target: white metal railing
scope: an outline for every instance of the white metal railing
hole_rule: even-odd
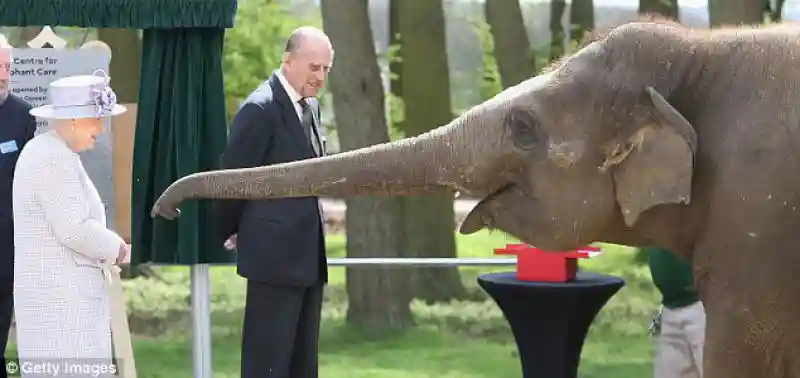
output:
[[[328,258],[328,266],[363,267],[361,266],[368,266],[405,267],[446,267],[469,266],[509,266],[517,264],[517,258]]]
[[[209,269],[211,264],[191,265],[191,297],[193,325],[193,361],[195,378],[212,378],[211,329],[210,299],[209,292]],[[361,267],[447,267],[470,266],[512,266],[517,264],[517,258],[381,258],[327,258],[328,266]]]

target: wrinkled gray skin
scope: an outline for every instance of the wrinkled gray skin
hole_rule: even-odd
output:
[[[485,227],[500,229],[540,248],[565,251],[597,240],[632,245],[657,244],[693,261],[696,281],[708,315],[704,365],[707,378],[800,378],[800,254],[796,250],[800,237],[798,143],[800,139],[800,41],[796,30],[787,26],[750,30],[689,31],[670,24],[644,23],[624,24],[548,70],[471,109],[450,124],[418,137],[326,157],[266,167],[199,173],[182,178],[169,187],[155,205],[153,213],[172,219],[181,200],[203,198],[254,199],[305,196],[409,195],[448,190],[483,199],[460,226],[461,233],[471,233]]]

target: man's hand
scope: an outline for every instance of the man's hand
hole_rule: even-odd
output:
[[[130,246],[126,243],[122,242],[120,246],[117,258],[115,262],[116,265],[124,264],[130,262]]]
[[[227,249],[232,251],[232,250],[236,249],[237,243],[237,234],[234,234],[229,238],[225,241],[224,246]]]

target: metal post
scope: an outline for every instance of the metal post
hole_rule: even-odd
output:
[[[191,266],[191,295],[193,326],[193,352],[194,378],[212,378],[212,362],[211,357],[212,353],[211,326],[211,317],[209,283],[209,264],[199,264]]]
[[[194,378],[212,378],[211,329],[211,317],[209,283],[210,279],[209,274],[210,264],[191,265],[191,295],[193,326],[193,352]],[[408,267],[412,266],[421,267],[484,266],[512,266],[517,264],[517,258],[328,258],[328,265],[333,266],[360,267],[378,266],[391,267]]]

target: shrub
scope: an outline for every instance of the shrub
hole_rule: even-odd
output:
[[[313,25],[320,26],[320,20],[309,17],[299,17],[291,12],[291,8],[285,1],[265,0],[249,0],[240,2],[235,22],[236,27],[226,30],[223,53],[223,63],[228,115],[232,118],[243,100],[280,65],[285,45],[286,39],[294,28],[304,25]]]
[[[619,335],[641,335],[646,333],[651,317],[658,307],[658,295],[652,284],[647,267],[635,263],[636,250],[611,246],[603,256],[582,263],[581,269],[619,276],[625,279],[626,285],[610,300],[597,317],[592,326],[592,332]],[[132,332],[141,335],[162,335],[168,333],[187,332],[191,330],[190,313],[191,309],[189,269],[185,267],[158,267],[153,269],[155,276],[151,278],[137,278],[125,282],[129,320]],[[482,294],[473,279],[467,286],[475,293],[474,300],[430,305],[420,301],[412,301],[412,309],[419,327],[429,328],[499,341],[512,342],[510,331],[501,311],[493,301]],[[234,268],[216,268],[211,271],[212,282],[211,295],[212,323],[216,334],[223,332],[227,334],[238,332],[245,300],[244,280],[236,276]],[[347,308],[347,295],[344,285],[333,285],[326,288],[323,315],[324,320],[344,320]]]
[[[129,325],[132,333],[143,335],[159,335],[172,331],[175,326],[188,321],[190,313],[190,290],[188,284],[178,283],[171,283],[160,279],[137,277],[137,278],[123,281],[123,286],[125,291]]]

